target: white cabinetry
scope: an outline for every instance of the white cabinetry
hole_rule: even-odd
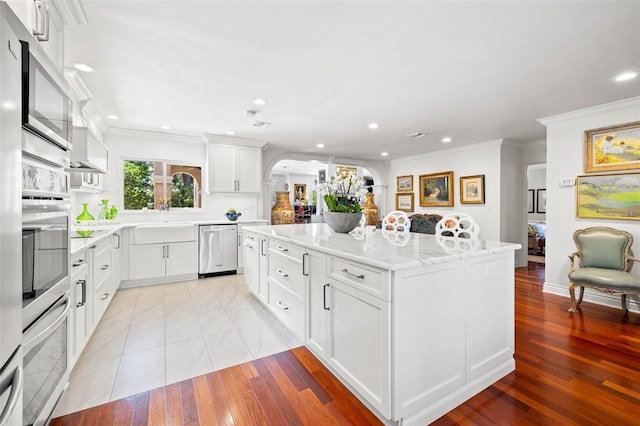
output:
[[[71,368],[75,364],[80,354],[88,341],[91,323],[89,319],[87,301],[89,281],[89,270],[87,264],[88,256],[87,250],[76,253],[72,256],[71,295],[72,304],[70,318],[70,358]]]
[[[245,146],[226,145],[224,144],[208,143],[208,193],[260,193],[261,189],[261,148]]]
[[[267,265],[266,256],[266,238],[254,233],[246,230],[244,238],[244,254],[246,269],[244,273],[244,277],[250,291],[261,300],[266,303],[268,298],[268,291],[266,279],[267,274],[266,269]]]
[[[107,237],[99,241],[91,247],[91,269],[92,273],[91,280],[92,288],[91,297],[93,298],[92,309],[92,322],[94,328],[97,325],[108,305],[111,301],[115,292],[114,285],[113,262],[113,251],[111,243],[111,238]]]
[[[238,237],[238,245],[237,268],[237,273],[244,273],[245,256],[244,251],[245,253],[245,232],[244,228],[249,226],[261,225],[265,223],[257,222],[246,222],[238,225],[238,231],[237,229]]]
[[[157,280],[157,282],[168,282],[173,280],[177,277],[196,277],[198,266],[198,250],[194,225],[172,226],[159,226],[137,226],[133,231],[132,243],[129,248],[130,253],[129,266],[129,280]]]

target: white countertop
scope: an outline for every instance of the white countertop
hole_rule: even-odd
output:
[[[434,235],[410,233],[401,239],[395,234],[378,229],[373,237],[358,237],[351,234],[336,233],[323,223],[308,224],[280,225],[272,226],[253,226],[244,228],[262,235],[293,243],[329,254],[389,270],[398,270],[416,267],[427,264],[439,263],[486,254],[513,251],[521,248],[521,244],[476,240],[471,240],[447,238],[440,242]]]

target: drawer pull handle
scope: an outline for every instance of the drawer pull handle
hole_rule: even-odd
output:
[[[109,265],[103,265],[101,268],[101,270],[107,270],[109,267]]]
[[[105,300],[109,297],[109,293],[104,293],[101,298],[101,300]]]
[[[79,259],[78,261],[73,263],[72,266],[73,268],[74,266],[74,268],[82,265],[85,261],[84,259]]]
[[[289,307],[285,305],[285,304],[280,301],[277,302],[277,303],[279,307],[283,310],[288,310],[289,308]]]
[[[284,248],[280,246],[276,247],[279,248],[277,249],[283,252],[288,252],[288,249],[286,248]]]
[[[307,270],[306,260],[309,254],[308,253],[304,253],[302,257],[302,272],[303,276],[309,276],[309,274]]]
[[[327,306],[326,301],[326,292],[327,288],[331,285],[328,283],[323,286],[323,309],[326,310],[330,310],[330,307]]]
[[[363,279],[365,278],[364,274],[358,274],[348,271],[348,269],[346,268],[341,271],[345,273],[347,273],[346,274],[358,279]]]
[[[286,273],[284,273],[280,270],[278,270],[277,273],[281,276],[286,278],[287,276],[288,278],[288,274]]]

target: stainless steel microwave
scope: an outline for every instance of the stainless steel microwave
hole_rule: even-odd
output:
[[[38,46],[31,46],[28,42],[20,41],[22,50],[22,123],[23,127],[39,136],[44,138],[66,150],[71,150],[71,145],[73,128],[72,123],[72,103],[67,93],[64,78],[54,71],[50,71],[53,67],[50,60],[43,54]]]

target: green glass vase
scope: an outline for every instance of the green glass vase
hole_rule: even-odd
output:
[[[82,221],[90,221],[94,220],[94,217],[89,213],[88,209],[88,205],[87,203],[83,203],[83,209],[81,213],[75,218],[78,223]]]

